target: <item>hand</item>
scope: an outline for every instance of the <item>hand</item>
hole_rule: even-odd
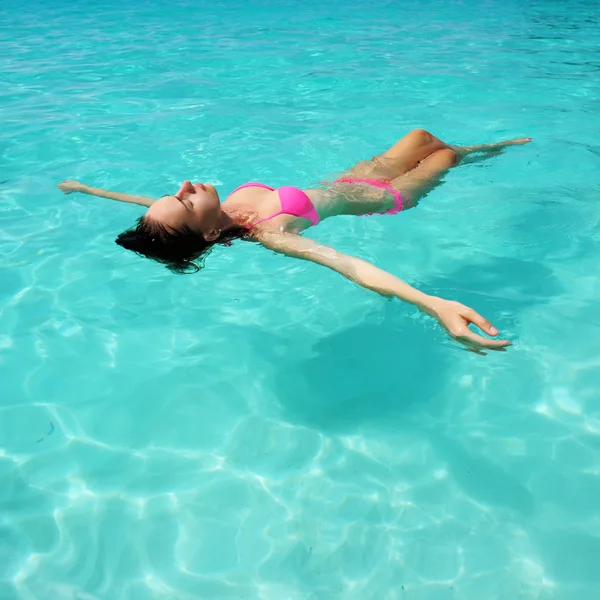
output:
[[[66,194],[69,194],[73,192],[81,192],[85,187],[85,185],[75,180],[67,180],[58,184],[57,187]]]
[[[455,301],[451,301],[440,298],[433,298],[424,309],[427,313],[436,318],[441,325],[447,330],[451,337],[465,345],[467,349],[477,353],[483,354],[482,349],[502,351],[506,347],[512,344],[507,340],[491,340],[475,333],[469,329],[468,324],[473,323],[486,333],[492,336],[498,335],[498,331],[485,319],[472,309]]]

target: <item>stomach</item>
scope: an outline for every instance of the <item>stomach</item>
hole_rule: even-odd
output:
[[[394,197],[386,190],[377,188],[365,183],[356,183],[336,182],[319,189],[310,189],[305,191],[315,206],[321,220],[334,216],[347,215],[354,215],[358,216],[373,213],[382,213],[394,207]]]

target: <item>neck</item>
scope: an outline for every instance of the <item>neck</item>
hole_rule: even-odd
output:
[[[219,228],[223,231],[227,230],[237,225],[236,224],[231,217],[226,211],[222,210],[221,213],[219,223]]]
[[[222,208],[219,227],[224,231],[233,228],[239,227],[243,227],[248,223],[248,218],[243,214],[239,213],[235,210],[231,212]]]

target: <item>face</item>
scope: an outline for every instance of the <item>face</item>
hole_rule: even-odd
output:
[[[169,228],[176,230],[180,229],[184,226],[204,237],[208,242],[218,238],[220,231],[221,208],[219,198],[216,189],[212,185],[199,183],[193,184],[189,181],[184,181],[176,194],[164,196],[150,206],[145,215]]]

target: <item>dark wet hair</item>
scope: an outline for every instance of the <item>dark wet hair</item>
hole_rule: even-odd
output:
[[[245,237],[248,232],[246,228],[237,226],[224,231],[215,241],[206,241],[200,234],[192,232],[189,228],[185,226],[178,230],[170,230],[160,223],[144,216],[138,219],[136,226],[120,234],[114,241],[119,245],[140,255],[163,264],[172,272],[181,274],[198,272],[204,265],[205,260],[215,244],[221,244],[230,245],[232,240]]]

